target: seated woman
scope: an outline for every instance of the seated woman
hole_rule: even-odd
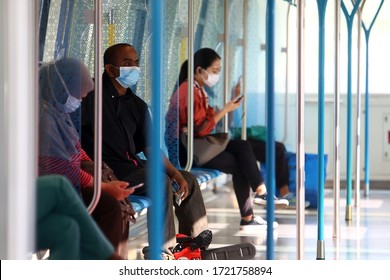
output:
[[[91,160],[81,148],[78,134],[69,115],[81,105],[81,98],[86,96],[94,87],[93,81],[87,68],[77,59],[65,58],[56,62],[43,66],[39,73],[40,104],[39,117],[39,175],[57,174],[65,176],[80,192],[80,188],[85,203],[89,204],[93,196],[93,177],[81,169],[79,160]],[[127,250],[128,229],[123,225],[122,212],[118,201],[130,195],[134,190],[127,190],[128,182],[113,181],[108,183],[102,183],[102,191],[100,199],[92,215],[95,220],[107,238],[121,255],[124,259],[127,254]]]
[[[167,124],[173,121],[168,117],[176,115],[172,112],[179,110],[179,129],[180,133],[185,133],[188,125],[187,114],[187,102],[188,86],[194,86],[194,137],[200,137],[210,134],[214,129],[216,124],[222,119],[224,115],[236,109],[240,106],[240,101],[232,100],[225,105],[223,109],[217,112],[208,104],[208,97],[203,87],[205,85],[212,87],[218,82],[221,68],[221,57],[213,50],[208,48],[204,48],[197,51],[194,56],[194,85],[188,85],[187,61],[182,65],[179,78],[179,89],[172,95],[166,120]],[[255,198],[254,203],[262,205],[266,205],[267,197],[267,190],[262,178],[255,158],[249,142],[241,140],[230,140],[225,150],[201,166],[207,168],[216,169],[232,175],[233,185],[240,211],[241,216],[240,229],[250,229],[260,227],[266,228],[266,221],[259,217],[253,215],[251,192],[255,192]],[[276,208],[283,208],[288,205],[288,201],[283,199],[278,200],[275,196],[274,200]],[[183,165],[186,160],[186,153],[179,152],[180,160]],[[181,150],[185,149],[180,142]],[[276,221],[274,226],[277,226]]]
[[[48,176],[42,176],[37,179],[37,192],[36,196],[37,214],[36,212],[37,221],[36,244],[37,250],[50,249],[50,254],[49,259],[54,260],[86,260],[123,259],[116,254],[113,247],[103,234],[89,214],[77,193],[67,179],[61,176],[55,175]]]

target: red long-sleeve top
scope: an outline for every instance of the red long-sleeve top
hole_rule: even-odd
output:
[[[195,81],[194,86],[194,136],[197,137],[204,136],[210,134],[216,125],[215,120],[215,110],[210,106],[209,106],[207,93]],[[172,95],[170,106],[175,106],[175,103],[177,103],[177,94],[179,94],[179,128],[181,133],[186,128],[188,123],[187,115],[188,107],[187,109],[188,91],[188,81],[185,81],[180,85],[178,90]]]
[[[38,171],[39,175],[44,175],[53,174],[62,175],[66,177],[74,186],[79,186],[83,187],[86,186],[93,176],[81,169],[80,164],[80,160],[84,160],[91,161],[89,157],[81,147],[79,142],[75,145],[79,153],[72,156],[71,160],[67,160],[53,157],[49,156],[39,156],[39,169]]]

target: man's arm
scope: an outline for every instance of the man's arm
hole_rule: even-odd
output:
[[[187,182],[181,174],[178,169],[177,170],[174,166],[165,155],[161,150],[161,155],[163,159],[163,163],[165,168],[166,173],[172,181],[175,180],[180,186],[180,190],[176,193],[183,193],[182,200],[183,200],[188,196],[189,192],[188,184]],[[144,153],[147,158],[150,153],[150,148],[145,148]]]

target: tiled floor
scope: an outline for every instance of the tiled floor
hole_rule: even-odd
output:
[[[345,191],[341,190],[340,209],[340,239],[333,239],[333,194],[331,189],[325,189],[325,225],[324,229],[325,259],[330,260],[336,259],[345,260],[390,260],[390,190],[371,190],[369,199],[362,195],[360,209],[353,207],[353,214],[352,221],[348,223],[345,220]],[[247,233],[239,231],[239,224],[240,218],[234,193],[229,185],[225,189],[231,192],[221,191],[215,193],[207,189],[203,190],[203,194],[206,204],[209,222],[209,226],[213,233],[213,241],[210,247],[218,247],[243,242],[252,242],[256,247],[257,251],[255,259],[266,259],[266,232]],[[279,223],[279,227],[274,232],[274,259],[285,260],[297,260],[296,215],[296,210],[277,210],[274,217]],[[305,211],[304,248],[304,259],[315,260],[317,255],[317,209],[310,209]],[[137,224],[131,226],[129,244],[129,259],[142,259],[141,248],[147,245],[146,230],[146,214],[138,219]],[[266,210],[255,206],[255,214],[265,218]]]

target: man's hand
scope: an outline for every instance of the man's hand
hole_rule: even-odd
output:
[[[102,183],[102,190],[103,190],[108,193],[112,196],[116,198],[117,200],[121,200],[127,197],[134,192],[134,189],[126,189],[126,188],[129,184],[128,182],[120,181],[110,181],[112,182]]]
[[[183,199],[184,201],[189,194],[189,189],[187,181],[184,179],[180,172],[176,172],[171,178],[171,180],[176,180],[180,187],[178,191],[177,192],[178,195],[182,193],[183,194],[181,197],[182,201]]]

